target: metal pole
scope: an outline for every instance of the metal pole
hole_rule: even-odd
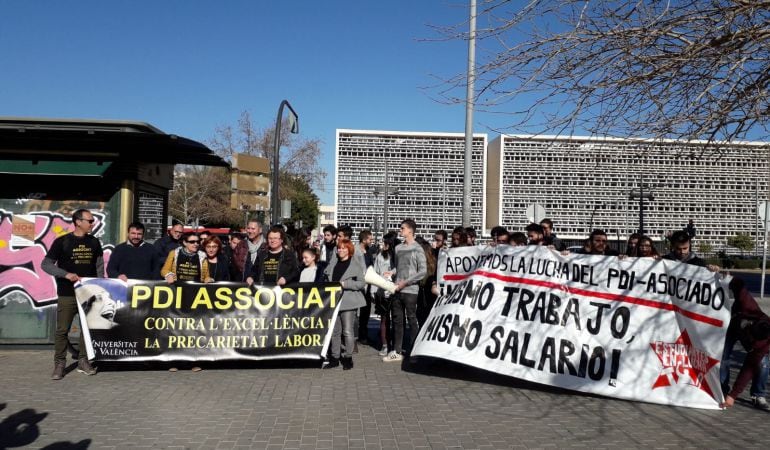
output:
[[[441,229],[446,231],[446,171],[445,171],[442,178],[442,224]]]
[[[757,214],[755,219],[755,256],[758,256],[759,252],[759,215]],[[759,208],[759,182],[758,178],[755,182],[755,202]]]
[[[761,282],[760,295],[760,299],[764,301],[764,292],[767,263],[768,237],[768,228],[770,228],[770,182],[768,185],[768,201],[765,206],[765,216],[763,217],[764,225],[764,235],[763,250],[762,269]],[[770,148],[768,148],[768,168],[769,180],[770,178]]]
[[[465,140],[464,165],[463,203],[462,218],[463,226],[467,227],[471,225],[470,221],[471,211],[471,190],[472,162],[473,126],[474,89],[475,75],[475,49],[476,27],[476,0],[471,0],[470,5],[470,27],[468,47],[468,67],[467,80],[466,103]]]
[[[643,179],[641,174],[640,174],[639,208],[639,233],[644,236],[644,200]]]
[[[761,282],[760,295],[760,299],[764,301],[765,285],[765,281],[767,265],[768,235],[768,229],[770,226],[770,211],[766,210],[764,220],[765,227],[764,234],[763,252],[762,269]]]
[[[273,224],[279,223],[280,217],[279,182],[279,178],[280,160],[279,156],[280,142],[281,122],[284,106],[287,106],[293,115],[296,123],[298,116],[287,100],[283,100],[279,107],[274,134],[274,154],[271,193],[271,220]],[[298,129],[292,128],[291,132],[294,133],[298,132]]]
[[[388,162],[387,153],[384,158],[385,166],[385,170],[384,193],[383,192],[384,199],[383,222],[383,236],[387,233],[388,229],[388,200],[389,188],[388,181],[389,177]]]

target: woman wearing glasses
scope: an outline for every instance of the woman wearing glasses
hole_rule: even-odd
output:
[[[220,239],[215,236],[209,236],[208,238],[202,241],[210,276],[210,278],[204,280],[207,282],[230,281],[230,265],[229,260],[225,253],[222,250],[223,245]]]
[[[661,259],[660,255],[655,247],[651,238],[647,236],[640,236],[638,240],[637,247],[637,252],[636,256],[641,257],[649,257],[655,259]]]
[[[199,250],[200,244],[200,239],[196,233],[188,232],[182,235],[181,240],[182,246],[170,251],[164,264],[161,270],[161,275],[169,284],[179,281],[189,281],[202,282],[210,280],[209,270],[207,257],[205,252]]]

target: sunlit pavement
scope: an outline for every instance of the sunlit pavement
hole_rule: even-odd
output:
[[[206,364],[202,373],[181,369],[173,374],[164,366],[136,364],[102,364],[98,375],[89,377],[71,370],[62,381],[51,381],[52,349],[23,350],[0,349],[0,448],[205,448],[341,449],[346,448],[549,448],[720,447],[767,448],[770,431],[770,414],[752,408],[744,395],[730,411],[678,408],[589,396],[531,384],[437,360],[384,364],[373,347],[361,346],[353,370],[320,370],[315,363]]]

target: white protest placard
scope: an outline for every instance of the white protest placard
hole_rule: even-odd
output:
[[[633,400],[670,405],[716,409],[723,400],[718,373],[732,302],[726,279],[703,268],[665,260],[561,254],[543,247],[496,246],[484,249],[469,247],[451,249],[440,256],[438,278],[442,293],[418,336],[412,355],[439,357],[517,378],[573,390]]]

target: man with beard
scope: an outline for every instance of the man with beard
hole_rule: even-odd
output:
[[[117,245],[111,254],[107,268],[107,273],[110,278],[116,278],[126,281],[130,279],[146,280],[157,279],[159,270],[159,259],[155,248],[143,240],[145,228],[143,224],[139,222],[132,222],[128,228],[128,237],[127,241]]]
[[[670,252],[662,257],[665,259],[677,261],[696,266],[704,267],[713,272],[719,271],[720,267],[716,265],[707,265],[705,261],[693,252],[691,246],[691,238],[686,231],[676,231],[670,238]]]
[[[332,225],[328,225],[323,228],[323,240],[320,246],[320,261],[324,263],[323,267],[330,262],[335,253],[336,247],[337,229]],[[322,270],[321,265],[318,270]]]
[[[535,223],[530,223],[525,229],[527,233],[528,239],[528,245],[534,245],[541,246],[546,245],[544,238],[543,226]]]
[[[285,247],[284,243],[286,240],[285,233],[282,226],[272,226],[267,235],[267,245],[265,249],[259,251],[246,281],[250,285],[254,284],[261,285],[274,285],[283,286],[289,284],[296,283],[299,279],[300,272],[298,260],[295,252]]]
[[[605,231],[600,229],[594,229],[592,232],[588,240],[588,250],[580,253],[597,255],[618,256],[618,252],[616,250],[609,248],[607,235]]]

